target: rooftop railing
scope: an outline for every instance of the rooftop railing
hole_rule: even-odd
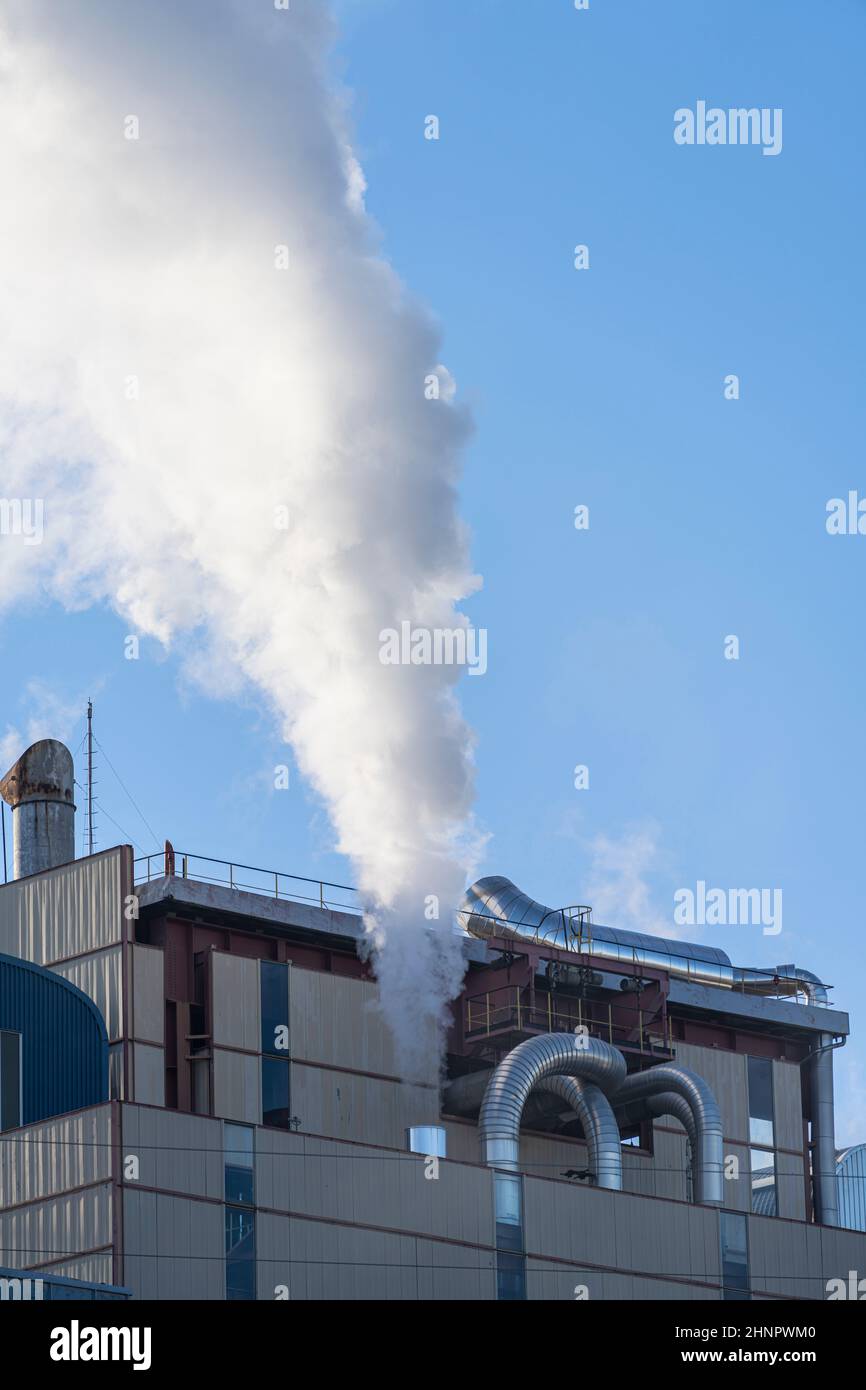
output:
[[[233,890],[251,892],[278,900],[299,902],[360,915],[363,911],[357,890],[349,886],[219,859],[182,852],[167,847],[165,851],[140,857],[134,860],[134,883],[138,885],[172,876],[224,887]]]

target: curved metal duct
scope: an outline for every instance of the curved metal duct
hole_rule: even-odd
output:
[[[620,1105],[614,1096],[613,1101],[615,1113],[620,1125],[636,1125],[649,1118],[674,1117],[685,1130],[694,1154],[697,1141],[697,1132],[695,1128],[694,1117],[691,1107],[683,1095],[672,1091],[665,1091],[657,1094],[653,1094],[640,1101],[633,1101]]]
[[[762,971],[755,968],[734,968],[734,980],[736,988],[743,988],[746,992],[767,995],[773,995],[785,992],[789,993],[804,992],[812,1004],[825,1005],[829,1003],[827,986],[814,974],[802,967],[791,964],[775,966],[772,973],[766,970]],[[789,980],[796,983],[796,988],[792,990],[779,989],[779,984]]]
[[[624,1057],[616,1048],[596,1038],[568,1033],[552,1033],[528,1039],[513,1049],[494,1070],[486,1088],[479,1116],[479,1132],[482,1160],[490,1166],[514,1170],[518,1169],[520,1121],[526,1101],[531,1091],[544,1077],[558,1073],[579,1077],[595,1084],[606,1094],[616,1092],[625,1081],[626,1067]]]
[[[693,1156],[694,1200],[702,1204],[721,1205],[723,1200],[723,1139],[720,1112],[712,1090],[704,1079],[685,1067],[665,1063],[627,1077],[614,1096],[615,1103],[637,1101],[670,1092],[682,1098],[687,1104],[691,1113],[694,1129]]]
[[[806,993],[813,1003],[827,1003],[826,989],[812,973],[791,965],[777,967],[774,972],[733,967],[727,953],[717,948],[591,924],[581,937],[574,927],[569,908],[552,909],[527,896],[505,877],[493,876],[480,879],[467,890],[459,915],[468,932],[478,936],[520,937],[566,950],[582,950],[591,955],[609,958],[626,964],[646,966],[701,983],[762,993]]]
[[[534,1089],[552,1093],[560,1097],[579,1118],[587,1144],[590,1170],[595,1178],[596,1185],[605,1189],[618,1191],[622,1189],[622,1156],[620,1130],[609,1100],[598,1086],[579,1077],[560,1074],[542,1077],[535,1085]]]

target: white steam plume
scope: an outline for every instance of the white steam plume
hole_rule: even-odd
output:
[[[425,399],[424,383],[438,364],[437,332],[380,256],[363,204],[364,182],[345,133],[344,100],[327,73],[331,26],[323,0],[297,0],[279,12],[270,0],[0,0],[0,495],[44,499],[43,544],[0,543],[0,608],[43,592],[71,607],[108,603],[139,631],[183,646],[216,691],[232,689],[238,671],[265,694],[305,774],[329,807],[339,848],[353,860],[364,897],[376,906],[374,937],[384,1004],[411,1074],[458,987],[463,964],[450,913],[465,883],[472,776],[470,739],[454,699],[455,667],[381,665],[378,633],[406,621],[430,629],[466,625],[453,606],[475,588],[455,499],[458,456],[468,423],[445,389],[438,401]]]

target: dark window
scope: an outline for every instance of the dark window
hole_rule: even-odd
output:
[[[254,1131],[249,1127],[226,1123],[224,1127],[225,1191],[225,1202],[241,1205],[255,1205],[254,1167]]]
[[[18,1127],[21,1123],[21,1038],[18,1032],[5,1031],[0,1033],[0,1131]]]
[[[261,1053],[284,1057],[288,1056],[288,977],[289,967],[285,964],[262,961],[260,965],[261,975]]]
[[[511,1301],[526,1300],[525,1259],[524,1255],[504,1253],[500,1251],[497,1255],[497,1298],[502,1301]]]
[[[745,1215],[738,1213],[720,1212],[720,1234],[723,1289],[723,1301],[746,1301],[750,1299],[750,1292],[747,1233],[747,1221]]]
[[[496,1172],[494,1176],[494,1192],[495,1226],[497,1253],[497,1298],[504,1300],[525,1300],[525,1263],[522,1224],[522,1180],[519,1175]]]
[[[263,1056],[262,1061],[262,1101],[263,1125],[289,1129],[290,1104],[289,1061],[273,1057]]]
[[[749,1136],[751,1143],[770,1147],[774,1146],[772,1061],[768,1058],[748,1057]]]
[[[255,1213],[242,1208],[226,1206],[225,1214],[226,1288],[226,1300],[254,1300],[256,1296]]]

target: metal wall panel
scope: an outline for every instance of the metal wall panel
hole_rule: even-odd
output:
[[[311,971],[295,966],[290,973],[290,1012],[293,1056],[317,1062],[397,1077],[403,1070],[391,1033],[378,1006],[378,991],[375,983],[321,972]],[[438,1054],[431,1046],[429,1067],[424,1075],[414,1078],[438,1086]]]
[[[51,967],[52,972],[73,983],[94,1002],[102,1015],[111,1042],[119,1041],[123,1035],[123,1023],[122,1002],[123,998],[122,945],[118,945],[72,961],[59,963]]]
[[[260,1051],[260,1000],[258,960],[214,950],[212,954],[213,988],[213,1012],[212,1027],[214,1044]]]
[[[653,1155],[651,1160],[629,1153],[628,1148],[623,1148],[623,1186],[626,1191],[685,1201],[691,1200],[686,1135],[680,1128],[674,1132],[675,1121],[666,1117],[663,1121],[654,1123]],[[638,1178],[640,1185],[632,1180]]]
[[[718,1212],[711,1208],[648,1199],[575,1184],[545,1182],[526,1177],[524,1185],[526,1243],[528,1252],[556,1256],[569,1262],[576,1284],[582,1272],[588,1277],[590,1266],[607,1266],[639,1279],[649,1275],[675,1277],[696,1281],[718,1282],[720,1265]]]
[[[260,1214],[257,1220],[258,1298],[274,1299],[277,1286],[287,1286],[292,1300],[371,1300],[396,1301],[441,1299],[466,1301],[495,1298],[495,1256],[493,1252],[386,1232],[363,1230]]]
[[[747,1144],[749,1136],[747,1088],[747,1059],[745,1055],[681,1043],[676,1043],[676,1061],[696,1072],[705,1079],[713,1091],[720,1108],[725,1139]]]
[[[307,1132],[377,1144],[400,1149],[405,1148],[405,1129],[411,1125],[439,1123],[438,1092],[429,1088],[293,1064],[291,1102],[292,1112],[301,1119],[301,1128]]]
[[[779,1215],[801,1221],[806,1221],[805,1163],[802,1157],[777,1151],[776,1160],[778,1207]]]
[[[75,1279],[93,1283],[113,1284],[113,1256],[111,1252],[100,1253],[61,1262],[44,1271],[45,1277],[52,1276]]]
[[[165,1072],[164,1049],[137,1042],[132,1045],[132,1087],[134,1098],[139,1103],[160,1106],[165,1104]]]
[[[748,1222],[749,1263],[752,1292],[768,1292],[790,1297],[821,1299],[825,1296],[820,1228],[799,1223],[753,1216]]]
[[[137,1040],[151,1042],[163,1046],[165,1041],[164,953],[161,949],[140,944],[130,946],[134,1035]]]
[[[260,1079],[261,1057],[231,1051],[218,1047],[213,1048],[213,1100],[214,1114],[219,1117],[249,1124],[261,1124],[261,1086]]]
[[[772,1065],[774,1106],[775,1138],[776,1146],[803,1152],[803,1142],[801,1069],[799,1064],[782,1061],[774,1061]]]
[[[221,1205],[149,1192],[140,1192],[126,1186],[123,1197],[124,1244],[123,1283],[132,1289],[134,1297],[167,1300],[221,1300],[225,1298],[225,1226],[224,1209]]]
[[[591,1316],[591,1304],[601,1301],[647,1301],[666,1300],[689,1301],[719,1301],[719,1292],[717,1288],[657,1278],[642,1278],[594,1270],[580,1270],[539,1260],[529,1260],[527,1266],[527,1299],[534,1301],[573,1301],[588,1302],[590,1307],[587,1311]]]
[[[750,1152],[746,1146],[726,1143],[724,1149],[725,1174],[723,1192],[723,1202],[726,1209],[748,1213],[751,1209],[751,1175]],[[737,1161],[735,1165],[730,1162],[731,1158]],[[727,1176],[728,1172],[737,1176]]]
[[[224,1193],[223,1125],[209,1118],[133,1105],[124,1105],[121,1110],[124,1155],[135,1154],[139,1160],[139,1181],[142,1187],[153,1187],[177,1193],[194,1195],[222,1201]]]
[[[827,1297],[829,1280],[843,1280],[846,1287],[847,1296],[851,1298],[851,1286],[866,1278],[866,1234],[837,1228],[814,1227],[809,1229],[816,1235],[820,1246],[820,1260],[822,1268],[823,1282],[821,1297]],[[858,1302],[863,1300],[863,1290],[858,1292]],[[854,1280],[850,1279],[853,1271]]]
[[[76,1255],[81,1251],[91,1251],[102,1246],[111,1247],[113,1237],[112,1218],[113,1186],[107,1184],[6,1211],[0,1211],[0,1263],[19,1268],[39,1267],[50,1264],[63,1254]]]
[[[357,1144],[343,1144],[292,1133],[260,1130],[257,1135],[256,1176],[258,1204],[280,1211],[401,1230],[490,1245],[494,1243],[492,1179],[489,1169],[468,1167],[448,1160],[440,1160],[437,1179],[427,1179],[425,1157],[413,1154],[385,1152]]]
[[[0,887],[0,951],[43,964],[85,953],[121,940],[123,923],[122,878],[123,857],[130,854],[123,846],[100,854]]]
[[[57,1118],[0,1135],[0,1209],[22,1203],[37,1201],[111,1177],[111,1107],[107,1104],[68,1116]]]

